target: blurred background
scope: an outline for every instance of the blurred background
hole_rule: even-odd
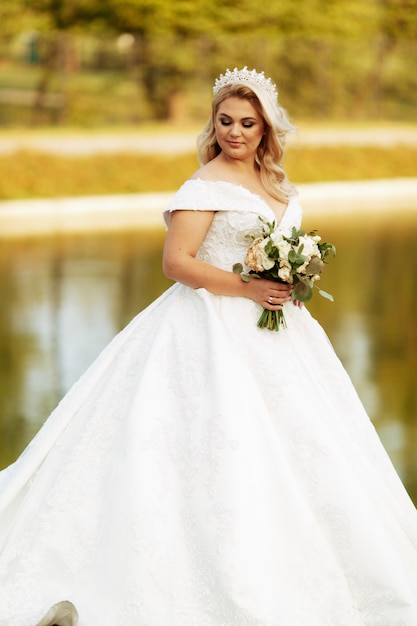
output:
[[[0,71],[0,122],[7,125],[70,124],[93,126],[140,123],[147,120],[200,121],[206,117],[212,79],[225,69],[225,64],[230,67],[246,65],[262,69],[276,80],[284,103],[295,117],[313,119],[371,119],[416,120],[417,88],[417,2],[412,0],[306,0],[299,2],[288,0],[260,3],[250,0],[103,0],[6,0],[0,4],[0,49],[2,60]]]
[[[194,148],[196,136],[209,114],[213,79],[227,68],[246,65],[262,70],[277,82],[281,102],[298,127],[299,135],[289,143],[285,167],[297,185],[313,185],[319,198],[327,183],[341,182],[347,199],[355,181],[384,180],[386,185],[417,179],[417,0],[282,0],[260,3],[254,0],[7,0],[0,2],[0,370],[0,468],[12,462],[38,430],[54,406],[116,332],[169,285],[161,272],[162,223],[105,229],[100,221],[87,232],[42,232],[42,217],[34,200],[87,197],[95,208],[105,195],[172,192],[198,167]],[[338,256],[323,276],[323,288],[335,295],[334,304],[316,297],[308,307],[323,325],[354,382],[376,428],[412,498],[417,504],[417,323],[416,319],[417,223],[417,196],[412,194],[400,205],[394,200],[379,210],[377,203],[354,198],[348,211],[337,212],[332,200],[317,211],[305,211],[305,228],[315,228],[338,248]],[[28,208],[12,235],[5,229],[2,214],[23,204]],[[28,228],[29,223],[39,226],[36,237]]]

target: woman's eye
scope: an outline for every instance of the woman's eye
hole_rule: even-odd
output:
[[[248,122],[246,123],[242,123],[242,126],[245,128],[249,128],[253,127],[254,124],[252,122]],[[225,120],[220,120],[221,125],[226,126],[232,125],[231,124],[231,122],[227,120],[223,119]]]

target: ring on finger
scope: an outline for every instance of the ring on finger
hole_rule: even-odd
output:
[[[271,304],[272,304],[272,297],[269,297],[268,299],[268,303]]]

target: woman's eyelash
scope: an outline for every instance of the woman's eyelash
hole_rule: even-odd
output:
[[[221,120],[221,124],[225,126],[227,126],[231,124],[231,122],[227,120]],[[253,123],[251,122],[247,122],[249,123],[245,123],[241,124],[246,128],[249,128],[253,126]]]

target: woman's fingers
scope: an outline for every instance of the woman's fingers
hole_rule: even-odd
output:
[[[249,282],[249,284],[253,294],[251,297],[265,308],[272,310],[281,308],[284,303],[291,300],[292,285],[277,283],[264,279]]]
[[[287,293],[283,294],[278,294],[277,296],[276,292],[274,295],[269,295],[266,300],[266,303],[267,307],[265,308],[270,308],[281,307],[286,302],[291,300],[291,295]]]
[[[273,285],[271,289],[271,296],[274,297],[286,297],[291,295],[292,289],[292,285],[277,283],[273,283]]]

